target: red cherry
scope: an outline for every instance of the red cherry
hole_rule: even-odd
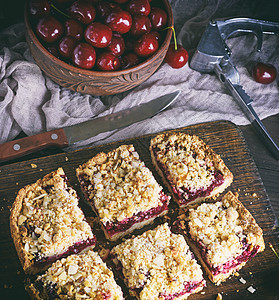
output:
[[[72,61],[75,66],[86,69],[92,69],[95,64],[96,58],[96,53],[93,47],[90,45],[86,43],[80,43],[74,48],[72,57]]]
[[[114,10],[106,17],[105,22],[113,31],[116,31],[120,33],[121,34],[123,34],[127,33],[130,29],[132,25],[132,19],[131,15],[127,12],[122,10]]]
[[[136,41],[136,39],[135,39],[129,35],[125,36],[124,35],[125,43],[125,51],[128,52],[133,52],[134,50],[134,45]]]
[[[86,41],[93,46],[99,48],[104,48],[108,46],[111,41],[112,37],[112,32],[111,28],[104,24],[98,22],[94,22],[90,24],[89,24],[86,29],[84,35]]]
[[[144,15],[135,15],[134,17],[133,15],[133,20],[132,25],[130,31],[131,35],[135,36],[139,36],[149,32],[151,31],[151,23],[148,17]]]
[[[67,36],[71,36],[75,38],[75,39],[79,41],[82,39],[83,33],[83,27],[81,23],[73,19],[69,19],[64,22],[65,32],[66,30],[65,35]]]
[[[152,7],[149,17],[152,25],[152,28],[155,30],[160,30],[164,28],[167,23],[167,15],[166,11],[158,7]]]
[[[71,2],[73,0],[55,0],[54,2],[59,4],[63,4]]]
[[[124,53],[125,49],[125,43],[123,37],[118,33],[113,33],[111,41],[108,47],[107,46],[107,50],[112,52],[113,53],[118,56],[120,56]]]
[[[151,10],[151,8],[150,4],[148,0],[131,0],[127,5],[127,11],[131,13],[133,15],[139,14],[148,16]]]
[[[127,3],[129,0],[114,0],[114,2],[121,4]]]
[[[55,42],[62,36],[63,32],[63,25],[56,19],[50,15],[48,15],[48,16],[42,19],[40,19],[36,27],[36,30],[37,36],[47,43],[53,43]]]
[[[175,50],[175,44],[170,44],[169,48],[165,57],[165,62],[166,62],[173,68],[180,68],[184,66],[187,63],[188,59],[188,53],[182,46],[178,44],[177,46],[177,50]]]
[[[114,71],[119,69],[120,67],[120,61],[118,57],[114,54],[111,52],[102,52],[98,57],[96,63],[98,69],[104,71]]]
[[[139,63],[139,58],[135,53],[131,52],[132,53],[128,53],[122,57],[121,62],[122,69],[127,69],[136,65]]]
[[[258,62],[253,66],[252,71],[252,76],[255,81],[259,83],[266,84],[268,84],[274,81],[277,75],[277,71],[275,67],[274,66],[270,64],[266,64],[261,62]]]
[[[150,34],[154,35],[154,36],[157,40],[159,43],[160,45],[160,43],[162,39],[162,38],[159,32],[157,31],[151,31]]]
[[[110,2],[100,1],[96,4],[96,7],[97,15],[102,18],[106,18],[113,10],[121,10],[120,6],[118,4]]]
[[[65,58],[70,59],[73,53],[73,51],[75,47],[77,44],[77,40],[74,38],[70,36],[64,36],[59,42],[58,49],[61,56]]]
[[[47,16],[50,12],[50,5],[48,1],[46,0],[31,0],[29,3],[29,12],[31,16],[37,19],[43,18],[43,17]]]
[[[57,48],[56,45],[48,45],[47,48],[48,52],[49,52],[56,57],[59,57],[59,53]]]
[[[95,18],[96,14],[95,8],[93,6],[90,2],[91,1],[81,0],[76,0],[69,8],[69,13],[72,18],[77,20],[84,24],[88,24],[92,22]]]
[[[142,57],[146,57],[150,56],[158,50],[159,44],[156,37],[152,34],[150,33],[146,33],[136,41],[134,47],[134,51],[138,56]]]

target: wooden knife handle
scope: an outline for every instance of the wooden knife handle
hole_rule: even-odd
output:
[[[54,130],[23,138],[0,144],[0,161],[11,160],[37,151],[41,149],[46,148],[50,146],[56,146],[61,148],[68,146],[68,142],[67,138],[63,129]]]

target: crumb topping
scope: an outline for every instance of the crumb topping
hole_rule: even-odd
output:
[[[147,211],[155,207],[161,206],[160,195],[162,188],[156,181],[152,173],[140,159],[138,154],[132,145],[123,145],[107,154],[101,153],[77,169],[77,175],[80,180],[81,176],[86,178],[90,183],[88,187],[89,200],[92,200],[102,223],[111,222],[122,221],[133,216],[142,211]]]
[[[258,245],[260,238],[262,241],[262,231],[251,215],[231,192],[229,192],[224,196],[222,200],[214,203],[204,203],[193,209],[194,208],[189,209],[188,222],[190,235],[195,240],[202,243],[207,250],[206,257],[209,263],[216,267],[225,263],[229,260],[243,253],[243,242],[254,245]]]
[[[219,155],[217,155],[200,139],[194,135],[193,136],[182,133],[177,133],[175,134],[161,134],[155,137],[152,141],[152,148],[155,153],[156,160],[166,168],[167,175],[172,184],[179,188],[185,188],[190,191],[194,191],[208,188],[214,180],[214,171],[217,170],[221,171],[223,175],[228,172],[229,172],[223,163]]]
[[[124,299],[121,289],[116,283],[112,272],[105,264],[97,253],[90,250],[82,254],[76,255],[72,255],[57,261],[42,275],[38,277],[37,281],[42,282],[45,289],[47,289],[54,286],[59,299],[97,299],[102,300],[106,299],[117,300]]]
[[[65,180],[65,173],[60,167],[56,172],[53,172],[51,176],[38,181],[34,184],[26,187],[26,193],[22,203],[22,207],[17,221],[25,250],[31,260],[35,258],[39,260],[42,258],[53,256],[65,252],[68,248],[74,244],[94,237],[89,225],[85,220],[84,214],[78,206],[78,199],[75,190],[68,186]]]
[[[203,277],[201,269],[194,258],[187,244],[182,235],[178,234],[173,234],[166,223],[158,226],[156,229],[147,231],[141,235],[126,241],[112,249],[112,253],[121,264],[123,273],[127,286],[131,289],[141,289],[140,294],[140,299],[159,299],[162,294],[171,295],[184,290],[185,284],[189,282],[194,283],[199,283],[203,281]]]

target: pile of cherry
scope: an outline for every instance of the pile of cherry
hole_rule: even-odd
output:
[[[155,53],[164,39],[168,22],[168,16],[166,11],[162,7],[161,1],[151,0],[42,0],[29,0],[29,5],[28,9],[30,17],[30,22],[35,33],[39,40],[50,53],[62,60],[75,66],[85,69],[105,71],[113,71],[130,68],[142,62]],[[169,52],[172,46],[174,52],[179,56],[182,48],[183,57],[176,57],[170,53],[171,63],[176,60],[178,61],[172,67],[180,67],[187,63],[188,56],[188,52],[180,46],[178,48],[171,45]]]

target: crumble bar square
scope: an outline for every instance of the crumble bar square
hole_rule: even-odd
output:
[[[179,232],[183,233],[189,244],[205,269],[210,279],[213,283],[219,284],[239,270],[253,257],[258,253],[264,250],[265,247],[262,230],[258,225],[253,217],[238,199],[238,195],[228,191],[224,196],[221,201],[210,203],[203,203],[194,208],[190,208],[185,214],[180,216],[176,222]]]
[[[224,191],[233,181],[233,176],[221,158],[207,145],[198,137],[179,132],[180,133],[171,133],[159,134],[151,140],[150,146],[150,150],[153,164],[176,201],[180,207],[184,207],[190,204],[200,202],[206,198],[212,197]]]
[[[77,204],[79,200],[75,190],[68,185],[66,176],[62,168],[58,168],[58,170],[52,172],[33,184],[26,186],[19,191],[11,209],[10,222],[10,228],[12,237],[21,263],[25,272],[30,274],[34,274],[46,269],[51,263],[59,258],[64,257],[73,253],[77,253],[87,248],[94,248],[96,240],[88,223],[86,222],[84,214]]]
[[[114,241],[152,222],[155,218],[166,214],[168,210],[169,197],[163,193],[162,188],[157,182],[151,172],[140,159],[138,154],[132,145],[123,145],[106,154],[102,152],[98,154],[77,169],[76,173],[82,189],[83,193],[97,215],[107,239]]]
[[[201,268],[196,261],[185,240],[181,234],[176,234],[172,233],[166,222],[153,230],[146,231],[141,235],[127,240],[113,248],[110,254],[118,272],[122,275],[131,295],[141,300],[148,299],[186,299],[189,295],[201,291],[205,285]]]
[[[123,294],[121,288],[117,284],[112,273],[96,252],[90,250],[80,254],[74,254],[53,263],[49,269],[43,274],[37,277],[37,278],[34,282],[25,287],[33,299],[43,299],[47,300],[54,299],[87,299],[110,300],[124,300]]]

